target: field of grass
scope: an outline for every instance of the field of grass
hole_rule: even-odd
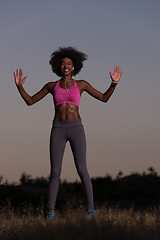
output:
[[[117,207],[113,208],[107,207],[102,207],[96,210],[96,215],[94,219],[87,219],[85,209],[82,207],[75,209],[68,208],[62,211],[57,211],[56,219],[52,221],[48,221],[44,215],[43,207],[39,207],[35,209],[31,206],[24,207],[23,211],[14,210],[9,204],[0,208],[0,240],[49,240],[80,240],[84,239],[89,240],[122,240],[133,240],[160,240],[160,209],[147,209],[143,211],[136,211],[132,209],[126,209],[122,210]]]

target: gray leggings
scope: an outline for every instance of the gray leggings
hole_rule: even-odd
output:
[[[50,144],[50,153],[51,165],[50,188],[50,208],[54,210],[56,202],[59,186],[59,180],[61,171],[62,161],[63,156],[66,142],[69,141],[72,150],[77,171],[84,187],[87,198],[88,204],[88,209],[93,209],[94,207],[93,196],[92,184],[87,170],[86,163],[86,140],[83,126],[81,120],[74,120],[76,121],[69,122],[65,122],[53,121],[53,126],[51,131]]]

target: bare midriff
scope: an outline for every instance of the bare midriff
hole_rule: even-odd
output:
[[[59,121],[63,121],[67,122],[76,120],[81,119],[81,118],[79,114],[79,108],[78,106],[73,104],[68,104],[69,103],[65,104],[62,104],[55,106],[55,113],[54,120]],[[68,109],[67,107],[68,105]]]

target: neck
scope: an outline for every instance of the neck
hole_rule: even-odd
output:
[[[72,76],[63,76],[61,80],[65,82],[70,82],[74,80],[70,77]]]

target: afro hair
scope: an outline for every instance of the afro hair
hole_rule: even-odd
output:
[[[86,59],[87,61],[87,55],[82,52],[79,51],[72,47],[66,47],[62,48],[60,47],[59,49],[55,51],[51,54],[51,58],[49,62],[50,66],[51,64],[52,70],[53,72],[60,77],[62,77],[61,68],[60,69],[62,59],[68,57],[66,58],[70,58],[72,60],[74,68],[73,74],[74,76],[78,74],[82,68],[83,67],[83,63]]]

